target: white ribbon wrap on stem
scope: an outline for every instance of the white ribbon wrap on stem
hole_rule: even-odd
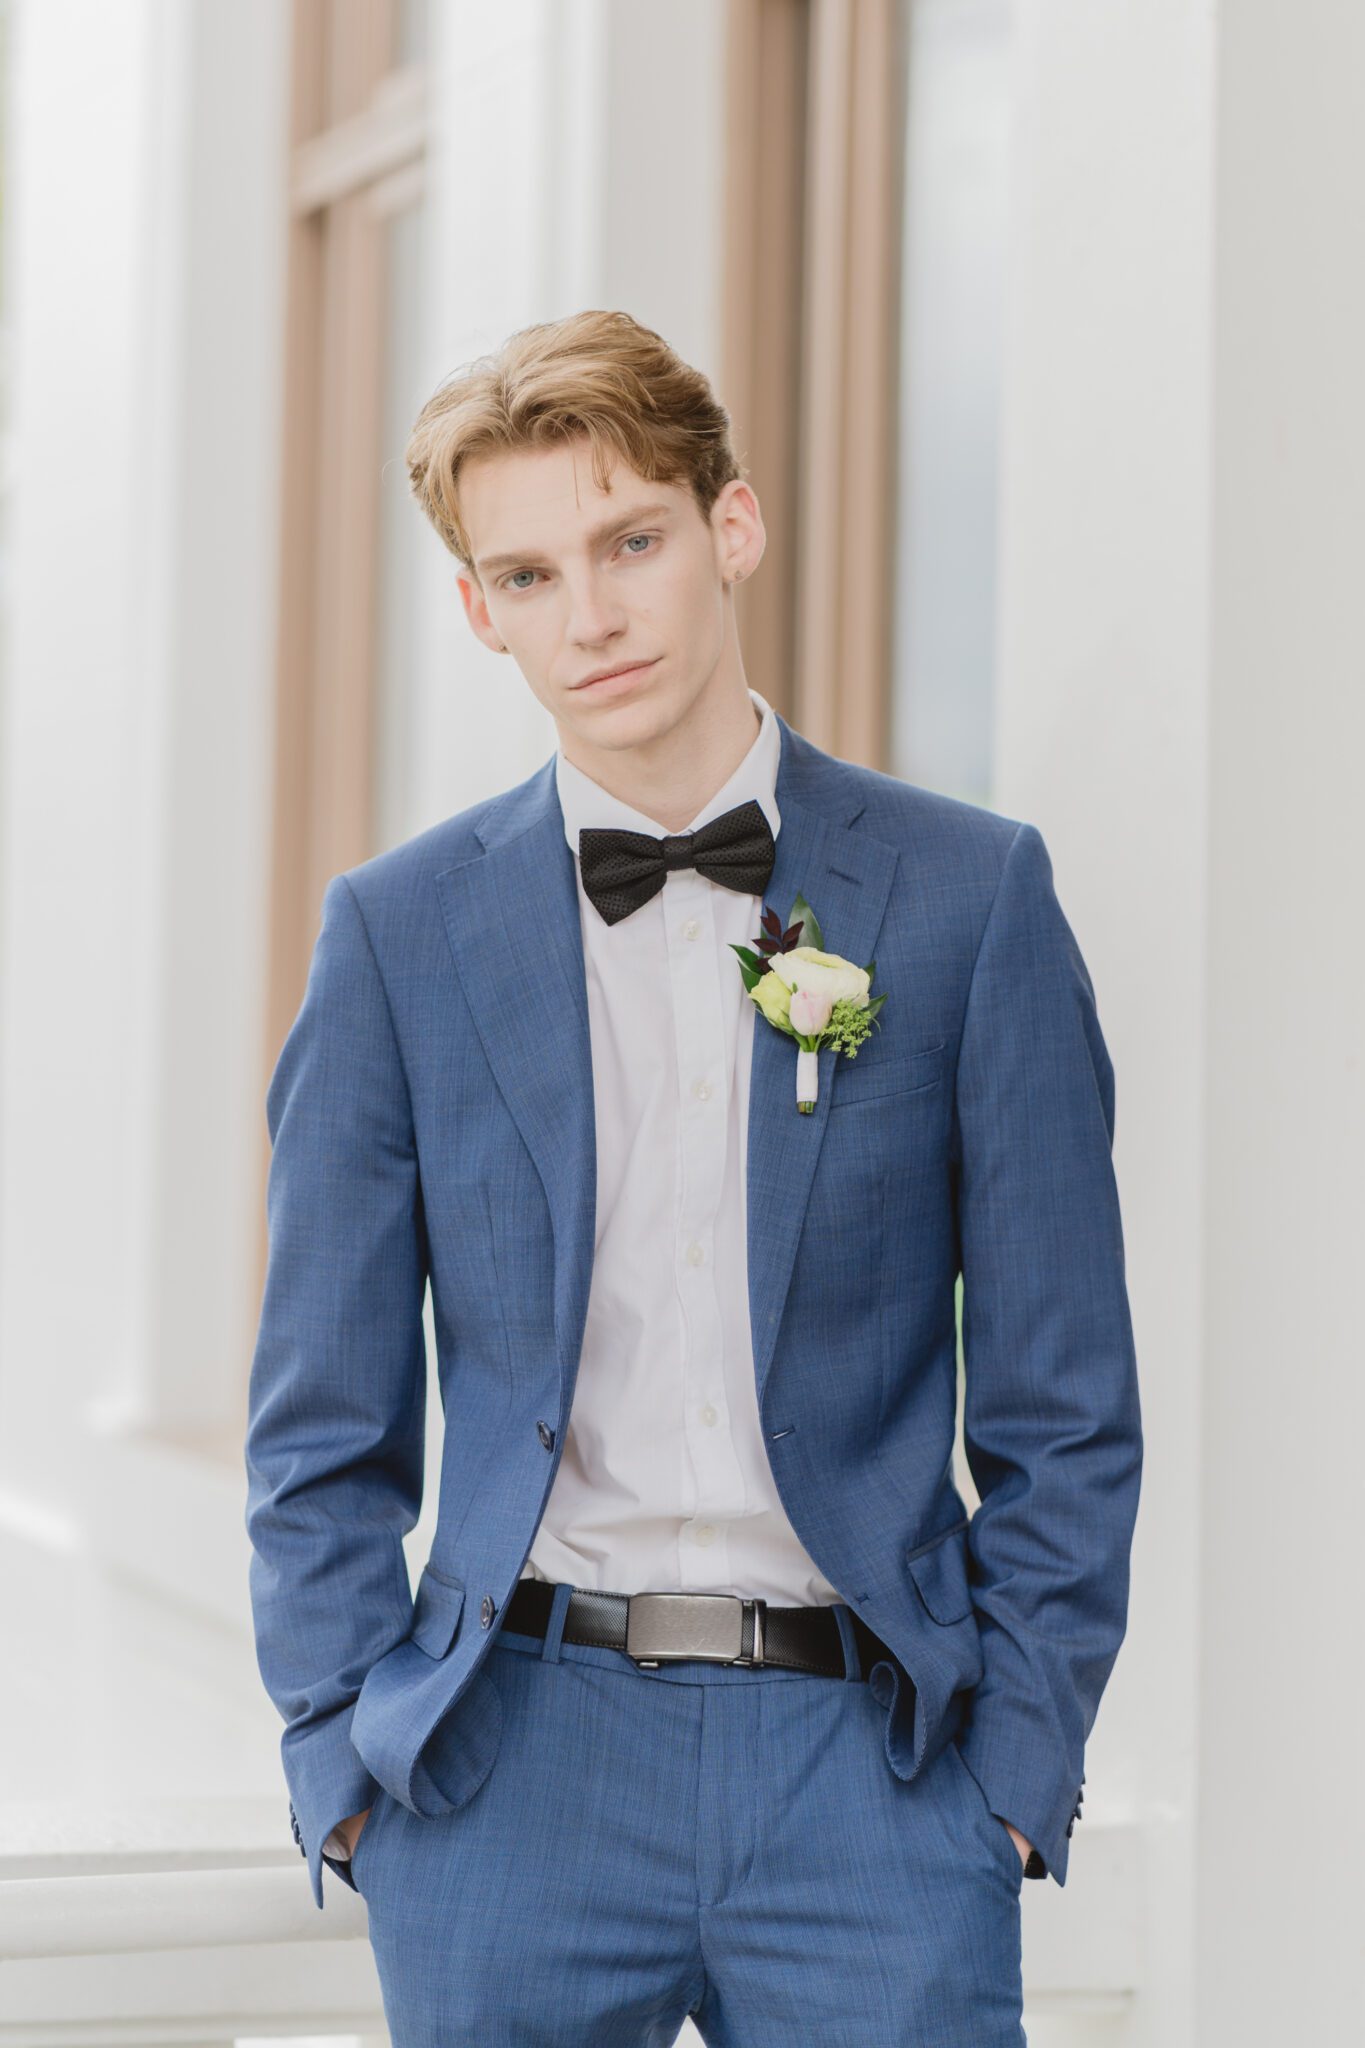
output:
[[[813,1104],[817,1100],[818,1077],[818,1055],[816,1051],[798,1048],[797,1061],[796,1089],[798,1106],[807,1103]]]

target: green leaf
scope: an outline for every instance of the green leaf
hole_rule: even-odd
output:
[[[787,929],[801,920],[803,927],[799,943],[823,952],[825,948],[819,924],[811,907],[802,894],[798,893],[786,922]]]
[[[734,942],[730,942],[742,963],[752,968],[758,968],[763,956],[747,946]]]

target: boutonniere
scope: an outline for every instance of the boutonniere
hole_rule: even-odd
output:
[[[852,1058],[867,1036],[886,995],[869,996],[876,960],[863,968],[838,955],[824,951],[821,930],[809,903],[798,893],[785,927],[771,909],[765,907],[761,920],[763,931],[751,948],[733,943],[746,990],[769,1023],[795,1039],[798,1045],[796,1083],[797,1109],[811,1114],[817,1097],[818,1050],[825,1045]]]

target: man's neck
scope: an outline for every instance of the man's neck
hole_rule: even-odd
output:
[[[645,748],[612,751],[584,748],[576,735],[560,735],[563,757],[614,797],[657,822],[664,832],[681,832],[728,780],[755,742],[763,720],[746,686],[738,699],[727,699],[723,713],[707,708],[699,698],[691,716]]]

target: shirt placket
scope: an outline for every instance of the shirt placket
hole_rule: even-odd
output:
[[[691,870],[672,871],[665,882],[665,917],[673,999],[679,1130],[675,1258],[682,1323],[683,1435],[690,1463],[691,1513],[679,1530],[679,1585],[688,1590],[709,1590],[730,1584],[728,1521],[744,1507],[743,1479],[732,1438],[724,1369],[723,1326],[715,1270],[715,1229],[724,1183],[727,1129],[726,1046],[717,967],[713,885]]]

